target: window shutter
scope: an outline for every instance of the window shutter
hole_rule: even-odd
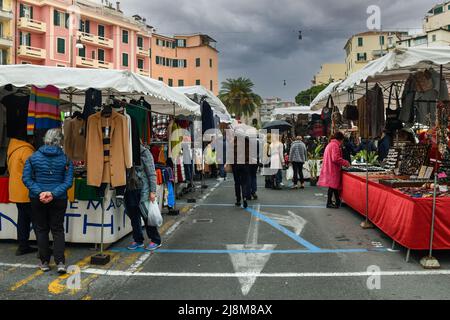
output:
[[[70,15],[71,14],[67,13],[65,15],[65,28],[69,29],[67,28],[69,28]]]
[[[34,7],[30,6],[30,18],[33,19],[33,8]]]
[[[26,37],[26,43],[27,41],[26,45],[30,47],[31,47],[31,35],[29,32]]]
[[[87,20],[85,22],[85,31],[86,33],[90,33],[90,22],[91,21]]]
[[[54,24],[55,26],[59,26],[60,25],[59,21],[60,23],[60,14],[58,10],[54,10],[53,13],[54,11],[54,16],[53,14],[54,20]]]
[[[25,17],[25,13],[24,6],[23,4],[20,4],[20,15],[21,19],[23,17]]]

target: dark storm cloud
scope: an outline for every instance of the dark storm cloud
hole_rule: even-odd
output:
[[[157,28],[157,32],[168,35],[201,32],[209,35],[218,41],[217,47],[220,52],[220,80],[232,77],[247,76],[255,82],[257,92],[264,97],[277,96],[291,100],[302,89],[310,87],[310,82],[322,63],[329,62],[343,62],[345,55],[343,48],[349,36],[355,33],[367,31],[366,22],[368,16],[366,12],[368,5],[378,5],[381,9],[383,30],[401,28],[410,30],[420,28],[424,15],[438,0],[386,0],[372,1],[350,0],[193,0],[153,0],[147,1],[127,0],[121,3],[128,15],[138,13],[146,18],[151,25]],[[298,30],[302,30],[303,40],[298,40]],[[283,86],[283,80],[287,80],[287,86]]]

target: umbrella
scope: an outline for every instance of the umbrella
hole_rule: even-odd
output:
[[[263,127],[263,129],[268,130],[274,130],[287,131],[291,129],[292,127],[292,125],[285,121],[275,120],[277,121],[273,121],[266,123]]]

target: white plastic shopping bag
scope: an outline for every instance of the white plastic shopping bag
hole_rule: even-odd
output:
[[[290,165],[286,172],[286,178],[288,181],[293,180],[294,174],[294,173],[292,165]]]
[[[146,201],[143,203],[141,203],[141,211],[143,208],[147,214],[147,223],[149,226],[156,227],[161,227],[163,223],[163,220],[159,206],[157,201],[152,202],[150,201]]]

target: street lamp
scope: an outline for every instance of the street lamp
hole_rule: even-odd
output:
[[[76,46],[74,46],[78,49],[83,49],[84,47],[84,45],[82,43],[80,38],[79,37],[76,43]]]

